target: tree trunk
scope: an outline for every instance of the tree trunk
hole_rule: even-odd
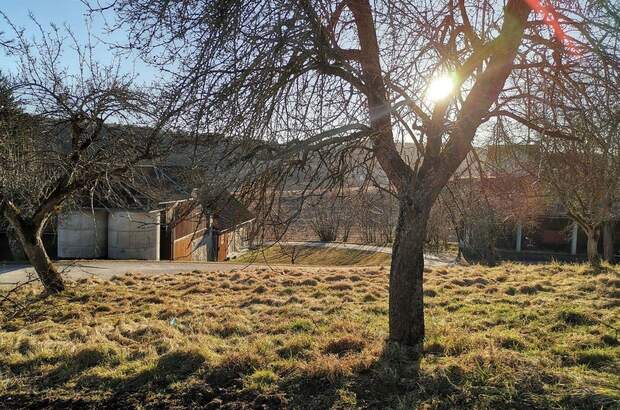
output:
[[[65,288],[63,280],[61,276],[52,263],[45,249],[40,235],[32,235],[28,234],[22,245],[30,263],[32,264],[40,279],[46,291],[52,294],[62,292]]]
[[[14,261],[23,261],[27,259],[26,255],[20,242],[14,230],[10,224],[6,232],[8,241],[9,248]]]
[[[597,227],[595,229],[587,231],[587,252],[588,262],[593,266],[599,266],[601,261],[600,256],[598,250],[598,243],[600,236],[600,231]]]
[[[28,260],[34,268],[47,293],[53,294],[61,292],[65,289],[64,282],[60,274],[53,265],[44,247],[41,236],[45,223],[40,226],[36,226],[28,221],[23,219],[18,215],[4,213],[14,230],[19,241],[26,255]]]
[[[423,251],[427,224],[431,207],[416,207],[411,198],[406,197],[401,199],[398,222],[393,250],[389,288],[389,341],[397,344],[401,347],[408,348],[414,356],[419,356],[422,352],[422,346],[425,332],[424,323],[423,288],[423,280],[424,260]]]
[[[493,267],[497,265],[497,255],[495,247],[495,241],[489,241],[487,245],[487,248],[484,257],[484,262],[486,266]]]
[[[603,226],[603,256],[604,260],[611,264],[615,263],[614,234],[613,236],[614,228],[614,221],[606,221]]]

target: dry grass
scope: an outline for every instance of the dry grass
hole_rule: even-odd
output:
[[[331,248],[309,247],[297,247],[294,265],[311,266],[378,266],[385,265],[389,266],[391,258],[390,254],[351,249]],[[291,256],[293,253],[293,247],[286,245],[273,245],[256,251],[250,252],[232,260],[233,263],[256,263],[274,265],[292,265]]]
[[[508,264],[492,269],[477,266],[436,269],[426,272],[427,337],[422,364],[407,361],[401,352],[383,349],[387,330],[387,269],[252,269],[227,273],[185,273],[157,276],[135,274],[106,281],[88,280],[73,284],[64,295],[39,301],[36,288],[22,293],[21,300],[32,304],[26,313],[0,321],[0,408],[44,407],[207,408],[391,408],[618,408],[620,404],[620,348],[616,329],[620,328],[620,276],[617,271],[590,272],[586,266],[557,264],[534,266]]]

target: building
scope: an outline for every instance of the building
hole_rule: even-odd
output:
[[[194,198],[166,203],[155,209],[117,209],[87,208],[61,213],[58,218],[57,233],[57,258],[62,259],[128,259],[151,260],[216,261],[224,261],[246,251],[250,247],[249,232],[253,217],[233,221],[219,215],[229,215],[230,208],[223,209],[220,214],[210,215],[205,214],[201,205],[195,203]],[[233,208],[238,207],[239,203],[229,206]],[[184,211],[191,207],[191,212]]]
[[[135,182],[116,189],[113,197],[84,198],[69,210],[60,213],[56,219],[50,223],[45,235],[45,245],[49,255],[59,259],[121,259],[205,261],[222,261],[232,258],[249,249],[251,229],[254,218],[250,211],[231,195],[227,194],[219,197],[215,203],[205,203],[198,198],[195,190],[187,190],[162,168],[144,167]],[[10,256],[8,246],[0,257],[7,260]],[[0,235],[0,242],[8,242],[6,232]]]
[[[498,219],[501,228],[495,237],[495,247],[498,257],[504,259],[531,261],[541,261],[553,259],[568,261],[581,261],[586,259],[587,249],[587,235],[568,215],[560,200],[547,190],[538,177],[536,168],[538,153],[536,146],[507,146],[499,145],[476,149],[476,156],[481,159],[478,165],[464,164],[459,173],[451,182],[452,187],[466,187],[477,192],[474,196],[484,197],[484,202]],[[611,239],[613,248],[618,258],[620,251],[620,228],[619,217],[609,222],[612,232]],[[475,230],[465,225],[466,242]],[[604,238],[601,234],[598,245],[599,253],[603,254]],[[615,214],[620,216],[620,207]]]

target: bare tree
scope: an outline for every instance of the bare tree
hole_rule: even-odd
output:
[[[348,195],[342,197],[340,201],[340,207],[339,211],[340,215],[340,224],[341,238],[342,242],[348,242],[351,238],[351,234],[355,226],[358,215],[356,214],[354,205],[356,193],[351,191]]]
[[[477,262],[493,267],[497,262],[496,243],[503,224],[498,212],[491,204],[488,196],[481,187],[480,180],[471,180],[465,181],[458,181],[451,191],[449,206],[459,209],[459,224],[462,229],[461,245],[462,253],[466,260]]]
[[[517,148],[530,148],[503,144],[498,146],[489,145],[478,148],[471,152],[442,193],[440,202],[459,242],[459,251],[466,259],[494,266],[497,260],[498,240],[505,245],[506,237],[514,235],[518,224],[527,227],[532,227],[548,205],[546,197],[537,186],[536,179],[523,170],[521,162],[514,163],[513,159],[522,151]]]
[[[605,125],[598,123],[594,128],[576,123],[576,118],[572,119],[574,135],[581,136],[581,141],[545,142],[541,146],[540,176],[563,206],[572,220],[576,222],[587,235],[587,251],[588,261],[595,266],[599,264],[601,259],[598,249],[599,241],[604,230],[606,231],[604,258],[610,262],[614,261],[613,243],[610,231],[611,222],[618,219],[617,201],[620,197],[620,135],[619,131],[620,113],[618,102],[619,94],[615,101],[610,101],[608,107],[616,111],[609,117],[603,118]],[[593,118],[596,111],[583,111],[583,117]]]
[[[442,197],[441,195],[433,207],[430,214],[426,241],[427,249],[436,252],[446,251],[448,248],[448,243],[450,239],[454,234],[455,230],[453,226],[450,211],[446,205],[445,201],[442,201]]]
[[[340,199],[336,197],[333,193],[331,199],[329,195],[322,196],[321,200],[311,204],[309,210],[310,216],[309,221],[313,231],[318,237],[320,241],[328,242],[332,242],[337,240],[339,233],[341,221],[341,214]]]
[[[153,64],[177,64],[174,80],[196,104],[201,127],[254,142],[251,176],[263,182],[250,184],[269,194],[281,189],[294,168],[309,168],[314,157],[326,172],[316,179],[318,186],[329,177],[338,178],[351,167],[342,159],[352,152],[351,147],[365,151],[376,160],[398,196],[400,212],[395,237],[390,277],[389,340],[419,354],[424,335],[423,294],[423,252],[429,215],[436,198],[468,153],[479,126],[491,117],[494,103],[513,96],[512,87],[504,87],[513,72],[520,69],[513,64],[518,53],[523,65],[556,37],[546,26],[550,11],[535,0],[510,0],[503,2],[350,0],[337,2],[316,0],[222,1],[112,0],[102,8],[116,12],[117,27],[124,26],[130,34],[129,45],[141,51]],[[394,140],[405,139],[415,141],[417,155],[410,164],[402,156]],[[544,13],[545,19],[528,20],[533,8]],[[283,169],[276,177],[273,169]]]
[[[356,200],[355,207],[357,215],[357,225],[363,242],[371,244],[392,244],[394,239],[398,216],[398,200],[392,192],[382,190],[375,187],[359,194]]]
[[[598,245],[601,234],[605,232],[604,249],[604,258],[610,262],[614,261],[613,239],[611,235],[611,223],[618,218],[617,204],[620,194],[620,66],[616,66],[614,70],[595,70],[603,77],[584,84],[582,92],[574,93],[570,101],[555,102],[555,113],[562,121],[567,123],[567,133],[574,136],[574,140],[556,140],[552,141],[541,139],[539,145],[541,149],[540,166],[540,177],[559,200],[569,215],[583,230],[588,237],[587,254],[590,263],[597,266],[600,262]]]
[[[602,232],[605,236],[604,257],[612,263],[614,258],[612,223],[618,216],[618,210],[614,208],[620,196],[620,31],[617,7],[604,1],[599,7],[574,9],[574,13],[578,15],[583,24],[574,27],[580,36],[573,41],[572,48],[567,49],[557,42],[551,43],[546,55],[539,58],[551,58],[555,64],[527,67],[515,82],[515,86],[524,98],[508,103],[506,107],[500,107],[512,124],[500,122],[504,138],[518,144],[536,145],[536,153],[521,160],[521,165],[544,184],[550,194],[559,201],[569,216],[586,234],[588,239],[587,252],[589,262],[597,266],[600,262],[598,245]],[[515,127],[514,123],[525,127]]]
[[[278,248],[281,254],[288,256],[291,264],[293,265],[297,262],[298,258],[302,256],[307,250],[305,246],[301,245],[289,244],[291,245],[282,245]]]
[[[138,90],[133,87],[134,77],[120,73],[118,61],[109,66],[95,62],[90,43],[82,47],[71,34],[54,27],[47,32],[39,25],[40,32],[37,40],[29,40],[23,31],[14,27],[15,37],[8,52],[16,59],[17,65],[11,78],[10,91],[21,108],[0,117],[0,212],[14,231],[28,259],[48,293],[61,292],[65,286],[60,273],[53,265],[42,243],[42,233],[50,219],[72,198],[78,195],[87,195],[96,186],[109,187],[113,180],[131,170],[133,166],[162,154],[163,146],[169,142],[164,137],[163,129],[171,115],[154,116],[153,113],[171,112],[163,106],[155,107],[147,90]],[[79,69],[73,73],[62,65],[62,55],[69,46],[75,49]]]

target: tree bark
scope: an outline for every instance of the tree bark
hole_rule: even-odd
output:
[[[588,262],[593,266],[599,266],[601,261],[600,256],[598,250],[598,243],[600,236],[600,230],[597,228],[587,231],[587,254]]]
[[[603,259],[609,263],[614,264],[615,262],[614,235],[614,221],[608,221],[603,224]]]
[[[425,330],[424,322],[423,283],[424,258],[423,254],[426,229],[430,212],[430,204],[418,204],[410,196],[404,195],[400,201],[399,217],[393,249],[389,287],[389,341],[409,349],[414,356],[419,356],[422,352],[422,347]]]
[[[9,226],[6,232],[8,241],[9,248],[14,261],[23,261],[27,259],[27,257],[19,240],[12,226]]]
[[[64,291],[65,287],[62,277],[51,261],[44,247],[42,239],[42,233],[46,220],[37,226],[37,225],[20,217],[20,215],[9,211],[5,211],[5,216],[13,228],[20,243],[26,255],[28,260],[34,268],[47,293],[54,294]]]

